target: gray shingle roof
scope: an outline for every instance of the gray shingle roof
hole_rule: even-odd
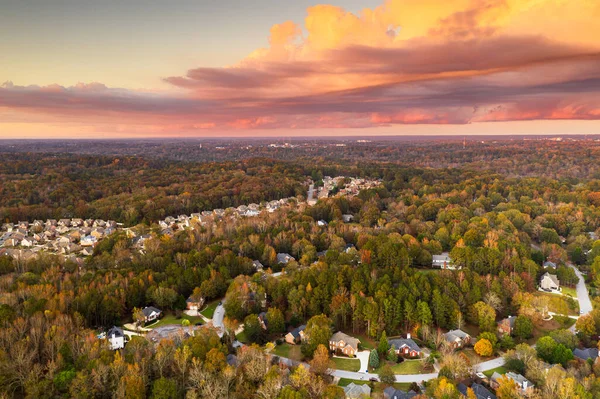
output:
[[[405,346],[407,346],[412,350],[419,352],[421,352],[421,351],[420,347],[416,344],[414,340],[408,338],[406,339],[390,339],[389,338],[388,343],[391,347],[393,345],[396,349],[400,349]]]
[[[598,357],[599,351],[597,348],[586,348],[582,349],[576,348],[577,349],[573,350],[573,355],[578,358],[584,360],[590,359],[595,359]]]
[[[362,385],[358,385],[354,383],[350,383],[345,387],[343,388],[346,396],[346,398],[360,398],[364,396],[370,396],[371,390],[371,389],[368,384],[367,386],[366,384]]]
[[[356,338],[350,336],[340,331],[339,331],[332,335],[333,336],[330,338],[330,342],[331,341],[337,342],[342,341],[351,346],[354,350],[358,350],[358,345],[360,342],[360,340]]]
[[[478,399],[496,399],[495,395],[482,385],[477,383],[473,383],[471,388]],[[468,387],[461,383],[457,385],[458,391],[462,394],[466,396]]]

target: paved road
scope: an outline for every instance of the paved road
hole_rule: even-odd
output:
[[[496,368],[504,365],[504,358],[500,357],[488,361],[477,364],[474,368],[476,372],[482,372]]]
[[[367,381],[371,378],[379,378],[377,374],[361,372],[355,372],[340,370],[332,370],[331,375],[335,377],[350,379]],[[404,383],[421,382],[437,378],[438,374],[436,373],[429,373],[427,374],[395,375],[396,379],[396,382]],[[504,365],[504,359],[500,357],[478,364],[475,368],[475,372],[481,372],[493,369]],[[285,364],[291,367],[295,367],[301,364],[308,368],[311,367],[306,363],[301,363],[284,357],[279,357],[281,363]]]
[[[223,321],[225,314],[225,310],[223,304],[221,304],[216,307],[212,320],[213,324],[213,326],[217,328],[219,336],[222,337],[224,333],[225,329],[224,326]]]
[[[589,314],[592,310],[592,304],[589,295],[588,290],[585,284],[585,278],[577,268],[572,264],[568,262],[568,266],[572,268],[579,279],[576,289],[577,293],[577,297],[579,302],[580,309],[582,312],[582,314]]]

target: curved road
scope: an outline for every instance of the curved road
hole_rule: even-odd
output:
[[[588,290],[585,284],[585,279],[581,272],[571,263],[568,263],[568,266],[572,268],[579,279],[576,288],[577,296],[579,303],[580,310],[582,311],[582,315],[590,313],[592,310],[592,304],[589,295]]]

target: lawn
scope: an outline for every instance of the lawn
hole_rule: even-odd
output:
[[[335,364],[335,368],[339,370],[342,370],[356,372],[360,370],[360,360],[355,358],[349,358],[333,357],[332,359]]]
[[[207,305],[200,313],[204,316],[209,319],[212,319],[215,311],[220,301],[221,300],[216,300],[207,304]]]
[[[562,292],[564,295],[568,295],[574,298],[578,298],[577,293],[575,288],[567,287],[563,286],[562,288]]]
[[[488,358],[484,358],[480,356],[476,353],[475,352],[473,348],[465,348],[460,351],[462,353],[470,360],[471,364],[477,364],[490,359]]]
[[[406,360],[404,362],[398,363],[385,362],[386,364],[390,364],[394,374],[408,375],[409,374],[419,374],[423,372],[423,360]],[[379,368],[374,371],[373,372],[378,374],[381,370],[384,364],[382,363]]]
[[[249,341],[244,330],[242,330],[238,335],[237,333],[236,338],[239,342],[248,344],[249,342]]]
[[[367,350],[371,350],[376,348],[377,344],[372,338],[366,336],[366,335],[359,333],[353,333],[350,331],[343,331],[347,334],[360,340],[360,347]]]
[[[189,320],[191,325],[198,323],[202,323],[203,322],[201,317],[193,316],[189,316],[184,314],[178,319],[174,314],[168,313],[163,316],[159,321],[150,325],[144,327],[149,328],[155,328],[167,325],[181,325],[183,320],[185,319]]]
[[[275,347],[271,353],[271,354],[282,357],[288,358],[299,361],[302,361],[304,357],[301,351],[301,347],[297,345],[292,345],[285,343]]]
[[[482,373],[487,376],[486,377],[490,378],[493,374],[494,372],[498,372],[498,373],[503,375],[504,374],[508,371],[505,367],[501,366],[500,367],[493,369],[485,371]]]

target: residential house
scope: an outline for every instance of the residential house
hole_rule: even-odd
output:
[[[553,262],[549,261],[545,261],[543,264],[543,267],[546,268],[551,268],[555,269],[557,268],[557,264]]]
[[[91,247],[95,246],[97,242],[97,238],[91,235],[89,235],[82,237],[80,240],[80,245],[83,247]]]
[[[412,391],[407,392],[397,389],[392,386],[390,386],[383,390],[383,395],[385,399],[411,399],[418,395],[416,392]]]
[[[90,256],[93,255],[94,249],[90,247],[84,247],[82,250],[82,255],[86,256]]]
[[[226,358],[227,364],[233,367],[237,367],[238,365],[238,361],[237,356],[232,354],[228,354]]]
[[[444,334],[445,340],[455,349],[463,347],[471,342],[471,336],[467,333],[461,330],[457,329],[458,330],[454,330],[447,332],[449,333]]]
[[[455,268],[450,257],[449,253],[446,252],[439,255],[432,255],[432,267],[437,268],[454,270]]]
[[[58,224],[59,226],[70,227],[71,223],[71,220],[69,219],[60,219],[58,222]]]
[[[356,384],[352,382],[343,388],[346,399],[358,399],[369,398],[371,393],[371,389],[369,385],[365,384]]]
[[[22,241],[21,242],[21,246],[26,247],[30,247],[34,245],[35,243],[33,239],[33,238],[28,237],[24,237]]]
[[[394,347],[397,354],[404,357],[408,357],[413,358],[421,356],[422,352],[421,348],[415,343],[410,334],[407,334],[407,338],[393,338],[388,340],[388,344]]]
[[[142,311],[144,315],[146,323],[157,319],[161,316],[162,311],[152,306],[148,306],[150,307],[145,307]]]
[[[258,260],[254,260],[252,263],[253,267],[258,271],[262,271],[264,269],[264,265]]]
[[[124,348],[125,344],[125,335],[123,331],[120,327],[113,326],[112,328],[108,330],[107,335],[106,335],[109,342],[112,350],[116,350]]]
[[[266,312],[262,312],[258,315],[258,319],[261,326],[264,330],[267,330],[268,326],[268,321]]]
[[[596,348],[587,348],[581,349],[577,348],[573,350],[573,353],[574,357],[578,359],[584,361],[588,361],[586,360],[591,359],[594,361],[598,358],[599,354],[599,350]]]
[[[484,385],[476,383],[471,384],[471,388],[477,399],[496,399],[496,395],[489,391]],[[459,383],[457,386],[457,390],[466,397],[468,388],[465,384]]]
[[[329,224],[324,220],[320,220],[317,222],[318,226],[324,227],[322,226],[326,226]]]
[[[556,275],[551,274],[547,272],[541,277],[540,282],[540,286],[543,290],[548,291],[559,291],[560,289],[560,283]]]
[[[508,317],[498,322],[498,332],[501,334],[506,334],[511,335],[513,331],[516,319],[516,316],[508,316]]]
[[[280,264],[286,264],[293,260],[296,260],[292,256],[286,253],[277,253],[277,262]]]
[[[352,337],[340,331],[333,334],[329,341],[329,350],[338,354],[343,354],[347,356],[354,356],[358,350],[359,339]]]
[[[186,306],[187,310],[192,310],[199,311],[203,305],[205,300],[203,297],[195,297],[194,295],[190,295],[186,301]]]
[[[522,375],[512,372],[507,372],[504,377],[508,378],[514,381],[517,386],[520,393],[526,393],[532,389],[533,389],[534,385]],[[490,378],[490,385],[493,389],[497,389],[500,385],[499,381],[503,376],[495,371]]]
[[[343,222],[345,223],[349,223],[353,221],[353,215],[349,214],[343,214],[342,217]]]
[[[306,335],[304,332],[306,325],[302,325],[294,329],[287,334],[285,336],[285,341],[290,344],[297,344],[301,342],[305,339]]]

